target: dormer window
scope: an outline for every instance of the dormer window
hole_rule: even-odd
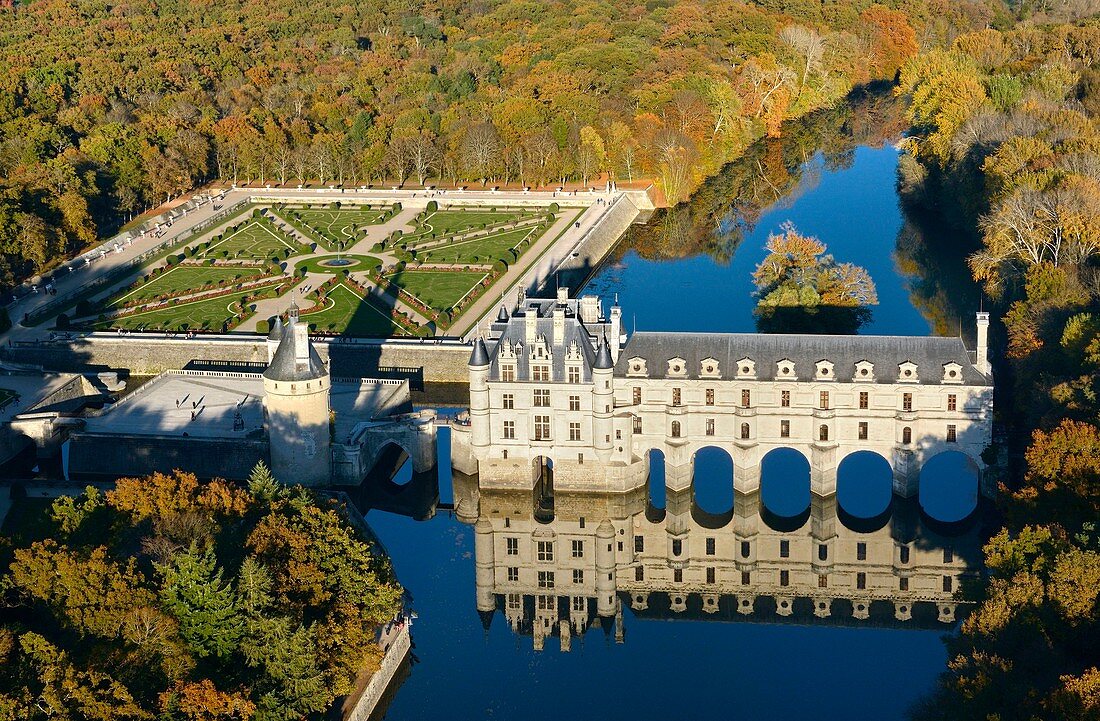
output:
[[[737,361],[737,378],[756,378],[756,363],[751,359],[746,357]]]
[[[943,383],[962,383],[962,366],[959,364],[954,362],[950,362],[943,365],[944,370],[943,379]]]
[[[708,378],[716,378],[720,376],[719,365],[717,359],[711,358],[705,358],[700,363],[700,376]]]
[[[794,362],[788,359],[784,359],[777,362],[777,370],[776,374],[778,378],[785,379],[796,379]]]
[[[821,380],[830,381],[835,379],[834,363],[826,360],[820,360],[815,365],[815,380]]]
[[[918,382],[917,365],[909,360],[899,364],[898,379],[899,382]]]
[[[865,360],[861,360],[856,363],[853,378],[856,381],[867,381],[869,382],[874,380],[874,364]]]
[[[683,377],[686,373],[686,361],[682,358],[677,357],[670,359],[667,363],[667,375],[672,376],[678,376]]]
[[[647,374],[646,362],[645,358],[637,357],[629,358],[627,376],[646,376]]]

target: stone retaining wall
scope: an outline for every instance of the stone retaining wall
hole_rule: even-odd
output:
[[[0,349],[0,359],[32,364],[53,370],[87,371],[89,367],[105,369],[127,369],[134,375],[149,375],[183,368],[193,360],[211,360],[233,362],[268,362],[266,340],[263,336],[223,335],[196,336],[192,338],[137,334],[91,333],[51,342],[18,344]],[[314,344],[322,358],[329,362],[331,375],[350,377],[374,377],[405,373],[404,377],[427,382],[467,382],[470,346],[460,343],[389,341],[333,342],[317,339]]]
[[[578,290],[593,275],[616,244],[623,236],[632,223],[636,223],[644,211],[633,203],[637,198],[621,194],[612,204],[604,215],[585,235],[573,249],[557,267],[555,272],[541,280],[536,295],[545,295],[548,289],[552,294],[553,290],[545,288],[548,281],[556,276],[561,284]]]
[[[343,721],[368,721],[371,717],[391,682],[411,650],[411,640],[408,623],[404,623],[392,639],[378,670],[372,676],[364,689],[349,710],[347,702],[344,707]]]
[[[71,476],[84,476],[139,477],[155,472],[169,473],[178,468],[192,473],[201,478],[219,477],[234,480],[244,480],[261,459],[270,466],[267,440],[211,439],[191,437],[105,435],[79,432],[72,435],[69,441],[68,470]]]

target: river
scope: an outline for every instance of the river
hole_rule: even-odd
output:
[[[540,597],[484,599],[475,582],[475,559],[473,520],[445,510],[422,522],[374,509],[367,514],[413,598],[416,663],[388,709],[386,719],[636,719],[737,717],[750,719],[887,720],[904,718],[906,709],[930,689],[947,661],[942,638],[954,625],[936,620],[936,600],[950,600],[940,566],[950,560],[963,575],[977,571],[979,539],[975,492],[950,493],[964,467],[947,464],[922,481],[921,505],[938,520],[953,521],[970,515],[970,521],[944,527],[922,514],[917,504],[892,500],[871,466],[840,473],[839,508],[812,507],[797,489],[782,486],[783,468],[771,470],[778,482],[764,483],[763,496],[738,509],[727,528],[691,531],[721,545],[739,538],[782,539],[794,550],[787,574],[795,612],[785,611],[786,590],[756,599],[753,614],[738,613],[739,594],[724,594],[708,609],[706,595],[691,594],[679,608],[675,593],[634,579],[619,579],[620,621],[600,624],[593,603],[560,610],[567,626],[540,624]],[[792,124],[780,140],[759,143],[691,200],[630,234],[584,288],[608,298],[617,295],[629,330],[755,331],[750,273],[763,256],[765,239],[787,222],[824,241],[839,261],[863,264],[877,284],[879,303],[861,332],[879,334],[971,333],[973,289],[949,290],[929,273],[928,250],[900,206],[894,186],[899,154],[894,145],[904,125],[898,106],[883,98],[872,98]],[[907,543],[916,555],[899,575],[930,588],[910,621],[895,618],[909,611],[888,593],[878,593],[865,620],[856,601],[833,600],[831,610],[815,615],[811,599],[825,594],[807,559],[840,553],[859,542],[886,584],[894,584],[895,547]],[[655,490],[650,499],[575,499],[583,528],[586,503],[631,517],[639,539],[676,514],[677,503]],[[450,483],[447,443],[440,439],[439,496],[444,504],[470,493],[468,479]],[[481,515],[510,508],[518,529],[539,527],[516,499],[480,497]],[[698,498],[697,503],[723,505],[724,499]],[[707,460],[700,459],[697,472],[707,473]],[[478,612],[489,601],[497,610]],[[407,467],[396,480],[409,480]]]

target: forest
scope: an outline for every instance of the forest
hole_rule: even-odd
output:
[[[131,217],[210,181],[314,184],[444,183],[591,184],[599,177],[654,185],[667,204],[675,204],[761,136],[779,134],[783,120],[838,103],[854,88],[876,80],[893,81],[902,63],[923,47],[940,47],[965,30],[1012,22],[999,0],[889,0],[878,5],[865,0],[595,0],[580,2],[374,0],[356,4],[325,0],[224,1],[152,0],[93,1],[37,0],[0,11],[4,34],[0,47],[0,287],[7,287],[114,232]]]
[[[903,202],[953,221],[954,263],[968,266],[1002,324],[1003,361],[997,363],[997,423],[1006,433],[986,454],[1001,472],[998,506],[1005,526],[984,547],[989,580],[971,592],[979,603],[956,636],[948,637],[949,663],[938,689],[914,713],[916,719],[1080,720],[1100,718],[1100,528],[1100,270],[1100,26],[1095,19],[1083,23],[1030,25],[1003,30],[987,29],[958,36],[950,45],[908,60],[902,69],[898,93],[907,97],[912,128],[898,173]]]
[[[261,463],[245,488],[216,480],[205,484],[184,472],[121,479],[106,494],[90,486],[80,498],[60,497],[49,507],[47,525],[27,525],[0,541],[2,620],[0,630],[0,718],[5,721],[161,719],[167,721],[323,719],[334,699],[348,693],[358,673],[376,668],[381,656],[374,631],[402,609],[402,594],[389,563],[351,526],[342,508],[301,488],[280,485]]]

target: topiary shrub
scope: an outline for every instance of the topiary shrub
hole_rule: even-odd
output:
[[[426,205],[425,212],[430,213],[436,212],[438,209],[438,203],[434,200],[430,200]]]
[[[553,213],[557,213],[560,209],[558,204],[556,203],[551,203],[549,207],[548,208],[549,212]]]
[[[257,322],[256,329],[258,333],[267,335],[270,331],[271,326],[269,320],[261,320]]]

